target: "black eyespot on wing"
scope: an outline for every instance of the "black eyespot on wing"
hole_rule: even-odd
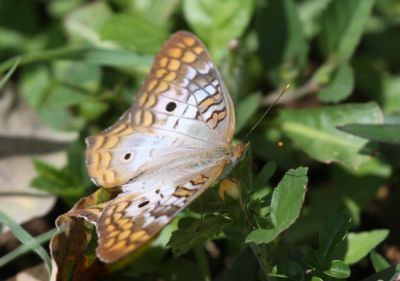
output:
[[[170,102],[166,105],[166,109],[168,112],[172,112],[176,107],[177,106],[175,102]]]
[[[145,202],[141,202],[138,206],[140,208],[141,208],[147,205],[150,201],[143,201]]]
[[[124,160],[129,160],[131,158],[132,154],[130,153],[126,153],[124,156]]]

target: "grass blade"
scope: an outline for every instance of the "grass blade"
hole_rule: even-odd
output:
[[[11,231],[19,241],[25,245],[32,248],[33,251],[37,253],[47,266],[48,271],[51,272],[51,260],[45,249],[38,243],[34,237],[33,237],[27,232],[11,218],[7,215],[4,213],[0,211],[0,223],[5,225],[9,227]]]
[[[19,64],[22,58],[18,57],[14,59],[16,60],[15,61],[11,68],[0,81],[0,89],[1,89],[11,76],[14,72]]]
[[[27,243],[22,245],[15,249],[11,252],[1,257],[0,258],[0,268],[24,254],[38,247],[42,244],[50,240],[53,235],[61,231],[61,230],[56,229],[52,229],[52,230],[38,236],[31,240]]]

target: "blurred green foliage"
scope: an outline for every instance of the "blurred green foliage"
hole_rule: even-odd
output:
[[[56,129],[77,131],[80,137],[68,149],[68,165],[60,170],[35,160],[38,177],[32,182],[36,187],[57,195],[70,205],[95,189],[85,173],[83,140],[87,136],[100,131],[112,124],[130,104],[150,68],[153,57],[171,33],[178,30],[191,30],[208,46],[235,101],[237,112],[237,139],[243,139],[262,113],[276,98],[287,83],[291,86],[270,113],[246,140],[251,142],[251,154],[231,174],[240,181],[244,206],[231,198],[222,203],[213,188],[204,194],[202,208],[197,201],[182,215],[178,225],[168,229],[160,235],[164,247],[168,241],[176,258],[163,247],[155,246],[135,262],[108,276],[106,280],[189,280],[344,280],[394,280],[400,269],[386,260],[381,243],[400,245],[400,231],[393,219],[399,221],[398,206],[389,198],[391,194],[399,194],[400,148],[400,3],[396,0],[117,0],[100,1],[64,0],[40,1],[0,1],[0,70],[5,76],[0,85],[7,88],[6,81],[15,70],[14,76],[8,82],[17,85],[18,92],[48,125]],[[383,187],[390,194],[383,199],[376,196]],[[292,169],[300,166],[308,166],[308,185],[306,194],[307,168]],[[300,215],[304,195],[306,199]],[[205,213],[201,222],[199,213]]]

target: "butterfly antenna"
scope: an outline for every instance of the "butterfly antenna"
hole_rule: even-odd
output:
[[[288,84],[283,88],[282,92],[279,95],[269,106],[263,114],[252,127],[246,135],[245,138],[246,140],[248,136],[249,136],[260,123],[262,121],[272,108],[279,100],[288,90],[290,88],[290,84]]]

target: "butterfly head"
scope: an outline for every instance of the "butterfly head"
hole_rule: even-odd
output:
[[[248,148],[250,143],[248,142],[246,143],[238,143],[232,146],[231,151],[231,156],[232,162],[236,162],[242,160],[244,157]]]

